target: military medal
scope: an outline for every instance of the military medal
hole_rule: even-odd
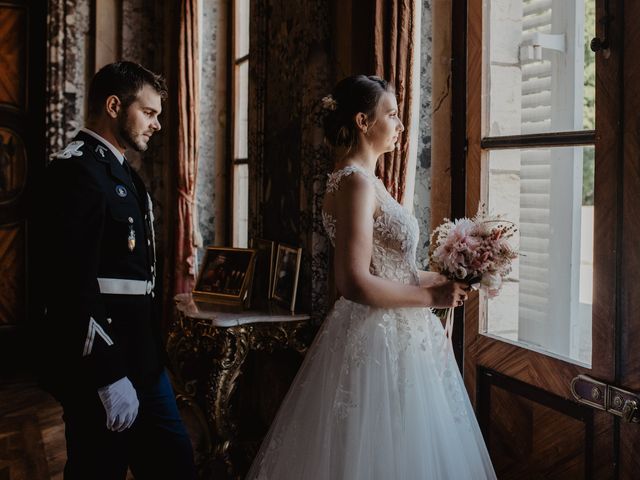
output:
[[[130,224],[129,228],[128,243],[128,248],[131,253],[135,249],[136,241],[135,230],[133,224],[133,219],[134,218],[130,217],[128,219]]]

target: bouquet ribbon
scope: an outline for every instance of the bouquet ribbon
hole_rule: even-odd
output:
[[[446,314],[446,318],[444,332],[445,336],[448,338],[448,342],[451,349],[453,349],[452,344],[452,338],[454,319],[454,308],[447,308]]]

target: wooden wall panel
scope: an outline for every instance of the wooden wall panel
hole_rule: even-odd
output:
[[[0,6],[0,49],[0,102],[22,109],[26,107],[25,87],[26,83],[24,80],[26,72],[26,33],[27,17],[25,8],[17,6]]]
[[[478,413],[498,478],[503,480],[528,478],[561,479],[589,478],[592,466],[591,461],[594,431],[594,412],[590,409],[488,370],[482,370],[479,374],[479,390]]]
[[[25,256],[25,231],[23,224],[0,226],[0,326],[15,325],[25,316],[25,283],[26,279],[25,270],[26,265]]]
[[[24,144],[22,140],[16,133],[9,129],[0,127],[0,202],[7,202],[15,199],[24,188],[26,180],[27,160],[27,156]]]

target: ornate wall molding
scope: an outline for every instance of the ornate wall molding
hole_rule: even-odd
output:
[[[83,123],[87,69],[86,54],[88,46],[87,39],[90,32],[90,0],[49,0],[47,22],[47,97],[46,102],[47,156],[60,150],[66,145]]]

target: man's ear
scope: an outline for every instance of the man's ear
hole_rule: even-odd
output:
[[[358,129],[366,133],[368,126],[368,122],[367,115],[362,112],[358,112],[360,113],[357,113],[354,120]]]
[[[120,99],[115,95],[111,95],[106,99],[105,103],[106,111],[109,116],[113,118],[117,118],[122,105]]]

